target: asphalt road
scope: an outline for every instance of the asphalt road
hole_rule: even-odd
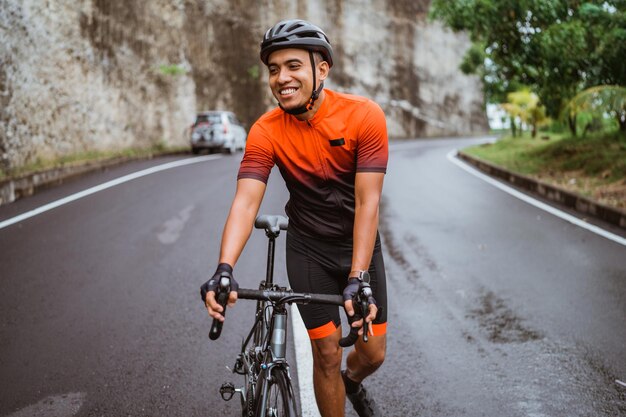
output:
[[[474,142],[466,139],[417,141],[393,145],[381,213],[381,229],[386,255],[390,295],[388,360],[368,382],[387,416],[626,416],[626,391],[615,380],[626,381],[626,248],[520,201],[460,169],[445,158],[450,150]],[[242,302],[229,312],[222,337],[216,343],[207,340],[208,322],[197,289],[216,265],[221,231],[234,190],[239,154],[176,168],[142,177],[94,194],[0,230],[0,382],[0,415],[16,417],[31,415],[64,416],[237,416],[237,403],[221,401],[216,389],[231,376],[225,366],[232,366],[236,350],[251,321],[253,304]],[[166,158],[130,164],[81,178],[0,209],[0,221],[108,180],[178,158]],[[266,240],[262,232],[256,232],[235,269],[241,286],[254,287],[264,272]],[[261,212],[282,214],[287,195],[279,176],[273,175]],[[284,281],[284,242],[281,238],[277,251],[278,279]]]

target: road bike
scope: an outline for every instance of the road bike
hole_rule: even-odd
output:
[[[232,382],[224,383],[220,389],[220,394],[225,401],[231,400],[236,393],[240,395],[243,417],[295,417],[299,414],[290,376],[289,365],[286,358],[287,344],[287,304],[295,303],[300,304],[317,303],[344,306],[344,301],[341,295],[298,293],[284,287],[279,286],[273,282],[275,242],[281,230],[287,230],[288,219],[283,216],[271,215],[262,215],[255,220],[255,228],[264,229],[269,240],[267,261],[266,278],[260,284],[259,289],[238,289],[238,299],[257,300],[254,323],[248,335],[244,340],[231,372],[244,376],[244,385],[237,389]],[[367,299],[372,296],[368,283],[363,283],[355,300],[355,317],[352,321],[362,316],[362,311],[367,311],[368,306]],[[230,274],[222,273],[216,298],[226,312],[226,304],[230,290]],[[221,334],[223,323],[214,318],[209,335],[211,340],[216,340]],[[358,337],[358,328],[351,328],[350,333],[339,342],[344,347],[352,345]],[[366,322],[363,327],[363,340],[367,341],[368,328]]]

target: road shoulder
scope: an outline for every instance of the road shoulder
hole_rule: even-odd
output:
[[[582,214],[596,218],[626,230],[626,212],[606,205],[601,204],[590,199],[564,189],[506,169],[461,151],[457,151],[457,156],[464,161],[470,164],[487,175],[501,179],[517,187],[535,194],[554,202],[561,204]]]

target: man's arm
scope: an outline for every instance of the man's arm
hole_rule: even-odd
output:
[[[371,260],[377,233],[379,214],[379,204],[383,185],[384,173],[374,172],[357,172],[355,179],[355,217],[353,233],[353,251],[351,271],[368,270]],[[370,322],[375,318],[377,310],[375,306],[370,306],[370,313],[366,320]],[[352,302],[347,300],[346,305],[346,310],[349,315],[353,311]],[[349,277],[356,276],[353,272]],[[357,322],[354,326],[358,326]]]
[[[219,262],[228,264],[234,266],[251,234],[254,222],[256,217],[266,189],[266,183],[254,179],[244,178],[237,181],[237,189],[229,214],[227,218],[222,236],[220,255]]]
[[[255,179],[244,178],[237,181],[237,190],[228,216],[223,230],[221,245],[219,263],[225,263],[234,266],[242,252],[245,245],[251,234],[254,222],[264,195],[266,184]],[[223,322],[222,307],[215,301],[215,292],[209,291],[206,297],[206,304],[209,315]],[[231,293],[227,304],[232,307],[237,299],[236,291]]]
[[[379,205],[383,184],[384,174],[376,172],[360,172],[356,174],[355,183],[355,217],[353,233],[353,244],[352,271],[364,270],[368,270],[370,264],[378,227],[379,213]]]

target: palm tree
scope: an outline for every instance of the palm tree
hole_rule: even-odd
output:
[[[534,93],[527,89],[523,89],[518,91],[507,94],[507,103],[502,103],[501,106],[511,117],[513,136],[515,136],[514,120],[518,118],[524,123],[531,126],[531,134],[534,139],[536,137],[537,127],[547,122],[548,118],[546,117],[545,108],[540,102],[539,97]]]
[[[582,111],[588,112],[600,117],[613,117],[617,120],[620,131],[626,132],[626,87],[611,85],[601,85],[586,89],[578,94],[568,102],[564,109],[563,114],[570,117]]]

